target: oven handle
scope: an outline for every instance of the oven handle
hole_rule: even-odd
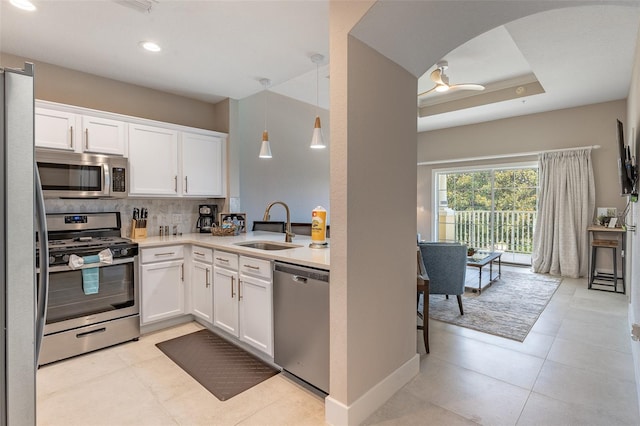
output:
[[[36,294],[36,319],[35,365],[38,366],[39,356],[44,333],[48,300],[49,275],[50,269],[48,263],[49,258],[48,245],[48,239],[45,208],[41,182],[38,168],[36,164],[34,168],[35,190],[35,205],[36,229],[38,234],[39,250],[39,267]]]
[[[128,257],[126,258],[114,259],[111,264],[103,263],[94,263],[82,265],[81,267],[76,268],[72,268],[67,265],[62,265],[52,266],[48,268],[51,273],[58,272],[69,271],[85,269],[99,267],[105,267],[134,262],[134,257]]]

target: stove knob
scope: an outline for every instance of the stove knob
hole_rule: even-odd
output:
[[[120,255],[122,256],[126,256],[128,254],[129,250],[128,248],[124,248],[120,249]]]
[[[63,262],[66,263],[69,261],[69,256],[68,254],[64,254],[62,257]]]
[[[55,262],[55,258],[54,256],[50,256],[49,259],[49,264],[53,264]]]

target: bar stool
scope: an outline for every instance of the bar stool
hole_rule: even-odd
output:
[[[591,264],[588,288],[592,290],[593,284],[613,287],[613,291],[617,293],[617,282],[619,278],[617,270],[617,256],[618,240],[612,240],[594,239],[591,243]],[[613,274],[599,272],[596,278],[596,269],[597,253],[599,248],[612,249]],[[622,280],[622,293],[625,293],[625,288],[624,277]],[[610,284],[599,282],[593,282],[596,280],[601,281],[612,282]],[[600,290],[594,287],[593,289]]]

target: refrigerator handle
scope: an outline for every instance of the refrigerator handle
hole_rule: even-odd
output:
[[[37,164],[34,167],[35,189],[36,231],[38,232],[39,252],[39,276],[37,282],[36,331],[36,367],[37,369],[41,345],[43,339],[47,305],[48,301],[49,269],[48,261],[49,257],[48,248],[48,240],[44,200]]]

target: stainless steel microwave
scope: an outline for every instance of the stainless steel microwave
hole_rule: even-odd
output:
[[[48,198],[123,198],[127,196],[128,188],[128,163],[126,158],[117,156],[53,151],[41,149],[36,149],[36,160],[44,196]]]

